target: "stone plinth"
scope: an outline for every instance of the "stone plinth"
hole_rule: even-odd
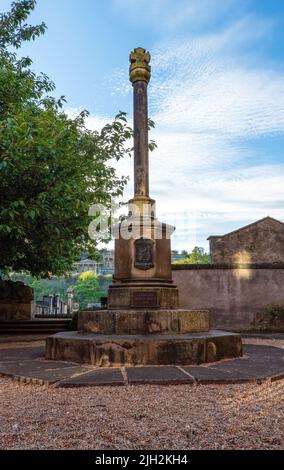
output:
[[[123,335],[164,334],[183,334],[197,332],[204,332],[209,330],[209,311],[198,311],[178,309],[169,310],[161,309],[135,310],[115,310],[87,311],[79,313],[78,322],[78,329],[79,333],[99,333],[103,335]]]
[[[171,245],[170,236],[174,231],[174,227],[168,224],[163,223],[154,218],[146,217],[140,218],[135,216],[134,211],[137,210],[142,212],[148,207],[150,211],[152,206],[147,206],[147,202],[142,210],[138,203],[136,210],[134,200],[129,205],[129,211],[132,215],[117,226],[113,227],[112,233],[115,237],[115,265],[114,280],[120,282],[142,281],[153,282],[171,282],[172,278],[171,263]]]
[[[108,309],[129,309],[138,308],[136,309],[145,308],[155,308],[172,309],[178,307],[178,291],[176,286],[168,284],[161,285],[149,284],[145,283],[135,284],[131,283],[127,284],[118,283],[120,284],[113,284],[109,287],[108,296]]]
[[[242,353],[241,335],[219,331],[210,331],[202,333],[163,335],[156,334],[142,335],[107,335],[87,333],[69,332],[59,333],[47,338],[46,347],[46,359],[64,360],[90,364],[103,367],[130,365],[140,365],[199,364],[213,362],[218,360],[239,357]]]
[[[136,206],[132,200],[129,211],[131,217],[117,226],[113,232],[116,236],[115,245],[115,269],[113,281],[109,288],[108,295],[108,309],[145,308],[160,308],[169,309],[178,308],[178,291],[172,280],[171,263],[171,248],[169,234],[173,233],[174,227],[160,222],[149,215],[154,207],[147,204],[143,205],[143,219],[138,218],[135,211],[142,209]],[[149,202],[148,198],[143,199]]]

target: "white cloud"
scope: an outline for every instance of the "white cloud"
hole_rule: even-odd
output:
[[[141,24],[148,25],[161,32],[168,33],[178,31],[181,27],[186,26],[194,30],[199,27],[212,22],[216,18],[220,18],[223,14],[227,15],[234,6],[236,12],[236,6],[241,7],[243,0],[228,0],[224,1],[208,0],[119,0],[113,0],[112,3],[115,10],[123,13],[132,24],[140,26]]]
[[[186,37],[172,42],[160,42],[152,51],[152,78],[149,88],[150,113],[156,124],[156,129],[151,135],[157,142],[159,148],[150,154],[150,182],[151,194],[157,201],[157,212],[163,220],[175,224],[177,228],[173,245],[177,248],[191,248],[197,243],[206,246],[206,237],[212,234],[221,234],[268,215],[284,220],[283,199],[284,177],[284,165],[260,164],[252,141],[259,138],[268,140],[272,136],[284,134],[284,75],[258,60],[257,54],[258,46],[271,31],[272,21],[259,20],[253,17],[246,17],[217,33],[195,37]],[[133,161],[127,158],[117,164],[119,174],[127,174],[132,178],[125,195],[126,200],[132,195],[133,181]],[[115,85],[115,94],[132,93],[128,78],[128,69],[120,72],[119,83]],[[150,2],[147,14],[153,22],[163,2]],[[144,1],[134,2],[116,0],[116,6],[125,7],[135,3],[136,10],[143,7]],[[97,117],[91,117],[88,123],[93,129],[105,120]],[[273,162],[273,155],[267,155],[267,162]],[[198,2],[192,2],[197,7]]]
[[[152,105],[152,116],[158,125],[154,136],[159,145],[158,152],[151,157],[151,185],[153,193],[157,192],[159,199],[169,211],[179,210],[181,214],[185,211],[191,213],[196,229],[208,234],[216,232],[212,220],[223,232],[227,222],[235,227],[268,215],[284,219],[282,188],[284,187],[284,167],[273,165],[260,166],[257,162],[257,156],[251,141],[259,138],[266,139],[284,133],[284,76],[246,57],[244,45],[249,46],[270,31],[271,23],[265,24],[262,20],[258,29],[256,19],[247,18],[220,33],[193,40],[187,38],[171,44],[160,45],[153,53],[153,79],[149,94]],[[176,241],[178,247],[185,246],[182,237]],[[267,155],[267,161],[273,159],[273,155]],[[237,32],[236,39],[231,43]]]

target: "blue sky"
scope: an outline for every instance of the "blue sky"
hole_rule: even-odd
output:
[[[150,115],[156,121],[156,128],[151,137],[157,141],[158,149],[151,155],[150,180],[151,194],[157,201],[157,211],[161,220],[176,224],[173,247],[179,249],[190,249],[196,244],[207,247],[206,239],[209,235],[222,234],[268,215],[284,220],[284,163],[283,159],[284,127],[284,0],[80,0],[38,0],[38,5],[30,20],[35,23],[44,20],[48,26],[46,34],[35,42],[24,47],[21,54],[32,56],[36,72],[43,71],[53,79],[57,87],[56,93],[68,97],[67,110],[72,113],[86,107],[92,113],[87,125],[96,129],[114,116],[119,109],[132,113],[132,92],[128,77],[128,55],[133,48],[139,46],[147,48],[152,53],[152,78],[149,88]],[[117,172],[132,175],[132,160],[118,162]],[[10,1],[0,0],[0,11],[9,8]],[[126,200],[133,193],[131,180],[125,195]]]

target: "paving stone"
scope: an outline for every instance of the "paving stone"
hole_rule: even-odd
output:
[[[86,373],[61,381],[57,386],[62,387],[77,387],[88,386],[111,385],[124,385],[124,378],[120,369],[107,368],[109,369],[97,369],[90,372]]]
[[[279,357],[283,357],[284,359],[284,349],[279,347],[264,345],[244,344],[243,347],[243,352],[245,355],[249,355],[252,359],[254,358],[258,358],[260,355],[263,360],[267,359],[269,360],[272,358]]]
[[[144,384],[148,383],[155,384],[164,384],[187,383],[193,383],[194,379],[175,366],[154,366],[152,367],[131,367],[126,369],[128,380],[130,384]]]
[[[281,373],[284,369],[284,363],[280,364],[272,363],[272,364],[261,362],[245,360],[245,362],[227,365],[226,364],[222,365],[217,365],[215,368],[216,371],[225,371],[230,372],[231,375],[237,377],[240,373],[244,378],[253,379],[261,379],[268,378],[277,374]]]
[[[232,372],[228,370],[216,369],[212,367],[185,366],[183,369],[194,377],[197,382],[202,383],[221,383],[219,384],[226,383],[239,383],[248,381],[251,381],[251,378],[245,376],[242,372],[236,371]]]
[[[33,381],[36,383],[40,383],[51,384],[63,379],[70,377],[77,373],[81,373],[90,369],[87,367],[56,361],[48,361],[43,360],[39,361],[26,361],[15,363],[0,364],[0,374],[16,378],[25,382],[29,382]]]

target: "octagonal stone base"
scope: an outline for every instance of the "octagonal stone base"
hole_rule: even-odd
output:
[[[130,365],[155,365],[184,364],[198,364],[217,361],[222,359],[238,357],[242,355],[241,335],[220,331],[212,330],[204,333],[175,334],[119,335],[109,335],[73,332],[65,332],[56,334],[47,338],[46,343],[46,359],[64,360],[90,364],[103,367]]]

